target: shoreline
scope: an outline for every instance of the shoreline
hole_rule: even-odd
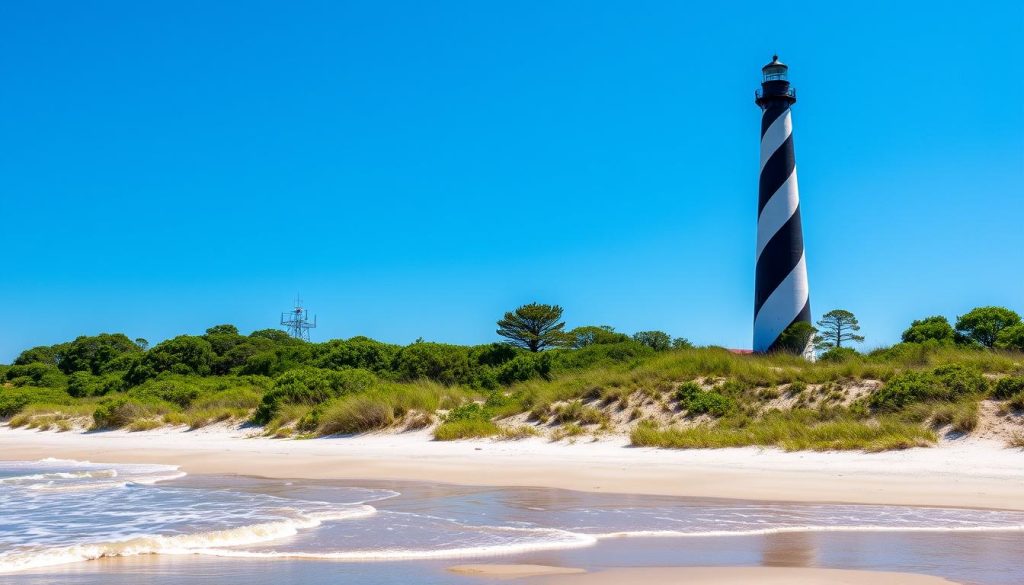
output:
[[[139,432],[56,432],[0,427],[0,460],[36,460],[48,457],[115,463],[159,463],[176,465],[189,474],[230,474],[282,479],[417,481],[462,485],[554,488],[594,492],[794,502],[897,505],[1024,510],[1024,453],[981,440],[948,442],[935,447],[876,453],[850,452],[789,452],[751,447],[710,450],[675,450],[629,447],[623,437],[571,444],[535,439],[512,441],[474,440],[446,442],[432,441],[425,432],[388,433],[303,440],[286,440],[252,436],[253,430],[220,426],[192,431],[176,428]]]

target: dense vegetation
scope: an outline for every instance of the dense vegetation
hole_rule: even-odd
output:
[[[498,332],[512,342],[467,346],[422,342],[401,346],[359,337],[314,344],[294,339],[277,330],[259,330],[243,336],[233,325],[218,325],[197,336],[182,335],[154,345],[119,334],[86,335],[66,343],[27,349],[10,365],[0,366],[0,415],[12,426],[68,430],[76,425],[144,430],[170,424],[197,428],[219,421],[248,421],[275,436],[310,436],[431,427],[437,440],[495,436],[510,439],[542,434],[555,440],[611,432],[629,432],[635,445],[686,448],[769,444],[789,449],[887,449],[935,443],[939,432],[970,433],[978,424],[981,400],[997,401],[1001,415],[1020,418],[1024,405],[1024,328],[1017,313],[998,307],[980,307],[951,324],[942,316],[913,321],[900,344],[863,354],[834,342],[815,364],[786,353],[763,356],[740,355],[715,347],[694,348],[688,341],[654,330],[629,336],[604,325],[564,331],[560,308],[533,304],[504,315]]]

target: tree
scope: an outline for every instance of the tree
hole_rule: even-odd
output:
[[[229,324],[221,324],[210,327],[206,331],[206,336],[225,334],[239,336],[239,331],[236,326]]]
[[[427,378],[443,384],[449,385],[468,382],[471,371],[469,360],[469,347],[429,342],[408,345],[399,350],[394,360],[394,370],[403,381],[413,381],[423,378]]]
[[[521,306],[512,312],[506,312],[503,319],[497,322],[498,327],[497,334],[508,339],[510,344],[535,352],[552,347],[564,347],[570,345],[573,341],[568,334],[564,332],[565,323],[559,321],[563,312],[561,306],[533,303]]]
[[[205,376],[210,374],[215,355],[209,342],[202,337],[182,335],[159,343],[148,351],[133,372],[129,372],[129,377],[133,383],[138,383],[160,372],[168,371],[176,374]]]
[[[957,319],[955,329],[962,339],[979,344],[987,348],[994,347],[1000,333],[1005,329],[1021,323],[1021,317],[1015,312],[1007,308],[990,306],[976,308]]]
[[[1018,324],[1005,328],[999,332],[995,346],[1000,349],[1011,350],[1024,351],[1024,324]]]
[[[931,316],[920,320],[916,320],[912,322],[910,327],[902,333],[902,342],[922,343],[926,341],[933,340],[945,344],[952,344],[955,339],[955,333],[953,328],[944,316]]]
[[[858,321],[854,314],[848,311],[840,309],[835,309],[825,314],[817,323],[819,330],[816,348],[826,350],[843,347],[843,342],[851,341],[859,343],[863,342],[864,337],[856,334],[860,329]]]
[[[290,342],[293,340],[297,342],[300,341],[290,336],[284,331],[276,329],[265,329],[253,331],[249,336],[251,337],[265,338],[275,342],[276,343],[285,343]]]
[[[68,374],[78,371],[87,371],[96,375],[108,370],[108,365],[125,353],[141,353],[140,348],[124,334],[112,334],[102,333],[95,336],[80,336],[66,346],[59,366],[63,372]]]
[[[24,351],[14,360],[14,365],[26,365],[32,363],[43,363],[56,366],[59,366],[68,347],[68,343],[49,346],[38,346]]]
[[[788,326],[778,338],[771,349],[772,351],[776,351],[802,355],[806,350],[817,332],[817,331],[810,323],[803,321],[799,321]]]
[[[682,349],[691,349],[695,346],[687,339],[682,337],[678,337],[672,340],[672,348],[677,350]]]
[[[638,342],[651,348],[657,351],[666,351],[672,347],[672,339],[667,333],[660,331],[641,331],[634,334],[633,339]]]
[[[629,340],[629,336],[625,334],[615,332],[613,327],[606,325],[600,326],[584,326],[578,327],[568,332],[574,348],[578,349],[592,345],[618,343]]]

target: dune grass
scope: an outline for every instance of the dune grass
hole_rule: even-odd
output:
[[[166,415],[177,410],[176,405],[154,398],[119,395],[99,402],[93,414],[93,429],[106,429],[127,427],[135,423],[139,426],[143,426],[149,423],[136,422],[141,420],[154,419],[161,420]]]
[[[164,415],[163,419],[166,424],[177,425],[186,425],[192,430],[204,427],[213,423],[231,420],[243,420],[248,419],[261,400],[262,393],[251,387],[234,387],[222,390],[209,395],[199,397],[192,402],[190,406],[181,411],[172,411]],[[296,420],[306,413],[302,412],[291,419]]]
[[[22,408],[20,412],[11,418],[8,423],[11,428],[25,427],[30,429],[47,430],[55,428],[61,432],[71,430],[78,421],[88,427],[92,422],[92,415],[95,408],[95,402],[84,402],[69,404],[33,404]]]
[[[298,422],[297,429],[313,432],[317,435],[346,434],[361,433],[386,428],[413,411],[431,413],[439,409],[450,408],[468,399],[470,395],[465,390],[428,381],[410,383],[384,383],[364,392],[342,396],[327,402],[313,409]]]
[[[950,425],[954,432],[966,434],[976,429],[979,422],[979,405],[977,401],[968,399],[952,403],[945,403],[934,405],[931,415],[932,426],[939,427]]]
[[[125,428],[132,432],[136,432],[152,430],[165,425],[162,419],[148,418],[141,418],[132,421]]]
[[[516,440],[538,436],[541,434],[537,428],[529,425],[521,425],[513,427],[502,427],[499,432],[498,437],[502,440]]]
[[[814,422],[800,416],[792,416],[787,413],[778,413],[739,424],[704,424],[687,428],[672,427],[661,428],[651,423],[640,423],[631,434],[631,443],[635,446],[674,448],[719,448],[753,446],[778,447],[788,451],[805,450],[854,450],[879,451],[933,445],[938,439],[934,432],[921,426],[889,417],[875,421],[844,418]]]
[[[549,379],[533,379],[513,385],[505,393],[509,398],[501,416],[527,411],[541,414],[549,410],[553,404],[581,399],[597,399],[606,404],[618,401],[624,404],[632,393],[641,392],[652,396],[672,391],[682,382],[696,380],[725,380],[751,388],[769,389],[792,384],[803,387],[854,380],[887,380],[900,373],[910,370],[928,370],[951,364],[989,373],[1010,373],[1024,371],[1024,359],[1017,353],[953,347],[904,344],[839,362],[808,362],[797,356],[778,354],[764,356],[734,354],[721,348],[703,348],[669,351],[627,363],[598,365],[588,369],[564,372]]]
[[[471,420],[463,420],[447,422],[440,425],[434,432],[434,439],[440,441],[446,441],[471,438],[484,438],[501,434],[501,429],[493,422],[489,420],[469,419]]]

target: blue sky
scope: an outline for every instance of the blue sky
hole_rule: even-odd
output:
[[[894,342],[911,319],[937,313],[953,317],[977,305],[1000,304],[1024,311],[1024,11],[1017,2],[951,3],[729,3],[635,2],[399,3],[367,2],[219,3],[177,2],[7,3],[0,11],[0,244],[6,256],[0,281],[0,361],[10,361],[21,349],[103,331],[121,331],[155,341],[227,321],[246,331],[273,326],[299,290],[320,321],[314,340],[360,335],[406,344],[416,338],[459,343],[488,342],[503,311],[532,300],[562,304],[568,325],[609,324],[624,332],[659,328],[702,344],[750,347],[758,167],[759,112],[752,102],[761,67],[776,50],[789,65],[800,100],[793,111],[813,315],[841,306],[859,315],[869,347]]]

